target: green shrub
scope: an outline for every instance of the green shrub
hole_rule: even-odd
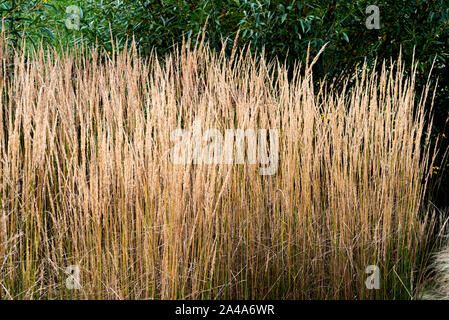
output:
[[[56,7],[44,0],[32,0],[28,1],[22,0],[13,0],[11,1],[4,1],[0,2],[0,15],[3,21],[2,28],[7,34],[11,43],[17,46],[20,42],[23,39],[27,40],[26,44],[38,45],[40,41],[53,43],[58,40],[54,33],[55,28],[54,27],[57,22],[53,19],[56,12]]]

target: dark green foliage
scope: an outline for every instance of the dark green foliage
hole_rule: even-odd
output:
[[[14,0],[10,1],[0,1],[0,15],[3,20],[2,30],[4,28],[12,44],[16,45],[23,39],[28,40],[27,44],[31,44],[35,46],[41,41],[53,43],[57,40],[54,30],[54,27],[57,22],[53,19],[54,15],[57,11],[56,7],[42,0],[33,0],[29,1],[23,0]]]

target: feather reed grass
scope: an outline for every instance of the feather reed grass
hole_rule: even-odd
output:
[[[428,222],[423,213],[427,171],[434,158],[427,147],[431,120],[424,110],[424,99],[415,103],[414,70],[406,77],[400,60],[376,73],[363,67],[352,82],[339,91],[323,79],[318,91],[314,86],[312,63],[294,68],[292,78],[282,63],[257,59],[246,51],[236,52],[229,58],[222,52],[212,52],[205,43],[195,46],[187,43],[163,58],[140,59],[135,48],[104,56],[95,48],[59,53],[41,49],[29,56],[17,53],[12,57],[13,69],[8,71],[5,40],[1,39],[0,126],[0,233],[0,290],[2,298],[21,299],[228,299],[363,299],[412,298],[421,277]],[[231,129],[275,128],[279,133],[279,159],[277,172],[270,176],[260,176],[258,164],[176,164],[170,161],[171,133],[179,127],[191,131],[194,121],[200,121],[202,128]],[[380,270],[380,290],[368,290],[365,285],[367,265],[377,265]],[[66,287],[66,266],[80,266],[80,289],[72,290]]]

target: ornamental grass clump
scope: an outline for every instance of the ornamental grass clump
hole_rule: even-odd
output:
[[[399,59],[388,68],[384,63],[379,72],[369,71],[366,66],[341,90],[333,89],[328,81],[321,79],[319,89],[314,88],[313,61],[289,71],[282,63],[257,58],[247,51],[235,51],[231,57],[209,49],[205,43],[195,46],[186,43],[163,58],[140,59],[135,47],[108,55],[94,48],[62,53],[40,49],[30,55],[14,53],[11,73],[6,63],[5,40],[1,38],[0,127],[0,294],[3,299],[228,299],[335,299],[412,298],[424,274],[429,223],[425,213],[424,193],[433,157],[428,148],[429,130],[432,120],[424,109],[424,100],[415,102],[415,68],[406,77],[404,65]],[[274,174],[260,175],[261,164],[246,161],[251,149],[244,147],[245,162],[176,163],[169,157],[175,145],[173,134],[179,128],[191,134],[198,123],[201,130],[215,129],[224,137],[226,130],[276,130],[278,150],[275,154],[269,136],[260,139],[275,156],[276,168]],[[368,290],[366,268],[372,264],[379,269],[379,289]],[[198,143],[203,149],[210,141],[202,137]]]

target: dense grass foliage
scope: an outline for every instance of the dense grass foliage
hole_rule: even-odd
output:
[[[184,0],[110,0],[88,1],[66,0],[11,0],[1,2],[0,13],[4,19],[12,41],[16,43],[23,35],[32,43],[38,43],[42,40],[52,46],[80,44],[81,40],[90,45],[98,44],[107,52],[112,52],[111,35],[122,49],[127,39],[134,37],[140,52],[147,55],[154,49],[161,55],[171,52],[173,44],[181,43],[184,38],[190,38],[193,43],[205,25],[206,36],[210,46],[221,50],[222,39],[228,39],[226,51],[229,55],[236,40],[239,48],[250,45],[252,52],[264,50],[268,58],[276,57],[282,61],[286,60],[292,69],[295,61],[304,61],[309,44],[313,56],[327,42],[327,48],[315,65],[315,79],[327,77],[336,81],[336,85],[342,86],[344,80],[366,61],[368,70],[374,67],[376,58],[388,60],[399,55],[401,50],[404,61],[411,63],[414,57],[418,67],[416,78],[418,93],[422,91],[430,74],[430,80],[432,86],[439,84],[434,103],[436,113],[432,140],[440,139],[448,146],[449,134],[446,123],[449,113],[449,73],[447,69],[449,54],[449,8],[447,0],[410,0],[406,1],[366,0],[201,0],[192,1]],[[431,192],[436,203],[441,206],[449,206],[449,165],[436,167],[433,178]],[[69,5],[76,5],[82,9],[79,30],[67,29],[65,22],[71,15],[65,11]],[[369,5],[377,5],[380,10],[380,29],[366,29],[365,22],[368,15],[365,11]],[[426,108],[430,109],[430,101]]]
[[[429,149],[431,118],[424,110],[424,102],[415,105],[415,68],[406,76],[401,61],[382,67],[380,72],[363,67],[357,80],[343,89],[335,88],[325,81],[315,90],[312,68],[317,59],[295,69],[290,78],[285,64],[258,59],[249,52],[237,52],[230,58],[210,50],[207,45],[186,45],[165,56],[164,63],[153,56],[148,60],[140,59],[136,48],[113,54],[101,64],[98,50],[85,48],[82,54],[37,51],[34,56],[16,55],[7,61],[5,41],[1,39],[0,124],[0,202],[0,294],[2,298],[183,298],[370,299],[374,298],[407,299],[417,295],[429,254],[427,211],[423,198],[433,157]],[[195,130],[195,121],[199,121],[202,130],[214,128],[223,134],[227,129],[276,129],[279,133],[278,167],[274,175],[261,176],[257,164],[177,164],[170,160],[174,129]],[[81,290],[71,290],[66,287],[64,270],[71,264],[81,268]],[[379,290],[366,290],[367,265],[376,265],[380,267],[381,285]]]

